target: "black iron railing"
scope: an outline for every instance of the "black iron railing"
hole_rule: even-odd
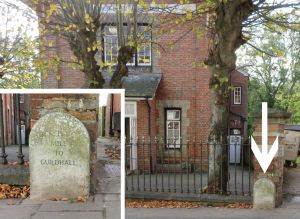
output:
[[[230,196],[245,196],[250,197],[252,189],[252,166],[251,162],[252,158],[251,149],[250,145],[239,137],[238,141],[232,140],[222,144],[217,144],[216,141],[209,143],[201,141],[192,140],[180,141],[176,140],[150,139],[141,138],[139,139],[131,139],[126,145],[126,159],[125,163],[126,169],[126,193],[128,197],[132,197],[136,194],[142,195],[145,199],[149,193],[152,198],[161,196],[170,198],[173,194],[185,194],[185,196],[197,197],[201,200],[201,195],[205,194],[207,198],[211,195]]]
[[[15,108],[15,120],[14,127],[11,128],[17,129],[16,130],[17,136],[18,150],[18,154],[17,159],[18,157],[18,163],[22,165],[24,164],[24,157],[22,149],[21,129],[20,107],[20,94],[14,94],[14,100],[13,104]],[[0,94],[0,141],[2,164],[8,164],[6,151],[6,147],[4,139],[5,137],[4,131],[4,127],[3,110],[4,106],[3,105],[2,94]],[[6,116],[11,116],[9,115],[8,115]]]

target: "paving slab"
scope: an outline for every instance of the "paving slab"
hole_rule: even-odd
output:
[[[6,208],[7,206],[11,206],[18,205],[22,203],[23,199],[3,199],[1,200],[0,201],[0,208]]]
[[[1,208],[0,211],[0,218],[7,219],[31,219],[33,214],[34,215],[37,212],[40,206],[24,206],[17,205],[13,206],[8,206],[5,208]]]
[[[135,219],[148,219],[152,218],[159,219],[168,219],[166,218],[175,219],[236,219],[264,219],[268,218],[277,219],[300,219],[300,209],[295,209],[279,208],[272,210],[245,209],[238,209],[216,208],[206,208],[184,209],[149,209],[141,208],[139,209],[126,209],[126,218]]]
[[[102,214],[97,214],[94,212],[39,212],[33,216],[32,219],[102,219],[104,218]]]
[[[103,196],[103,200],[106,201],[120,201],[120,194],[104,194]]]
[[[97,181],[98,181],[97,190],[94,201],[103,207],[104,219],[119,219],[121,214],[120,211],[120,187],[121,175],[120,160],[111,160],[105,153],[105,148],[112,145],[120,145],[120,141],[111,141],[111,139],[99,139],[97,145],[97,152],[98,160],[96,166],[98,170]]]
[[[106,208],[105,211],[105,219],[120,219],[121,217],[121,215],[120,208]],[[129,217],[128,219],[130,219]]]
[[[102,211],[104,207],[95,203],[73,203],[59,202],[55,202],[53,203],[47,203],[43,204],[39,210],[41,212],[61,212],[74,211],[78,212],[95,211]]]
[[[298,168],[293,168],[285,167],[284,170],[284,174],[283,181],[284,179],[283,189],[283,193],[287,195],[293,195],[300,196],[300,166],[296,167]]]
[[[104,193],[102,194],[109,193],[114,193],[119,194],[120,192],[120,179],[112,178],[104,178],[106,179],[102,179],[99,183],[99,187],[100,187],[97,193]]]

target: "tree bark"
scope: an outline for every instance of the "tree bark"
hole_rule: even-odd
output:
[[[114,72],[111,79],[110,83],[110,87],[113,88],[122,88],[122,78],[128,76],[128,69],[127,64],[132,58],[136,49],[134,47],[130,46],[124,46],[119,49],[118,58],[118,62]]]
[[[96,31],[88,31],[84,29],[82,29],[76,34],[69,33],[68,40],[72,51],[79,61],[81,61],[82,65],[82,70],[86,75],[88,79],[88,83],[90,88],[102,88],[105,82],[101,72],[100,71],[100,67],[97,62],[95,57],[96,53],[97,55],[98,49],[93,49],[93,48],[97,41],[97,36]]]
[[[246,42],[242,34],[243,22],[249,17],[253,10],[252,0],[229,0],[225,1],[217,1],[216,14],[214,28],[214,44],[205,63],[209,66],[211,74],[210,86],[212,95],[211,107],[212,111],[209,139],[210,146],[209,149],[209,183],[208,190],[210,193],[227,192],[228,160],[228,144],[227,140],[228,134],[229,107],[230,101],[230,74],[235,68],[236,58],[235,51]]]

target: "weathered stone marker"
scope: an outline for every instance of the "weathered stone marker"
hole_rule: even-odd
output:
[[[275,201],[276,191],[274,183],[269,179],[267,178],[261,178],[255,182],[253,190],[254,192],[253,200],[254,208],[265,209],[271,209],[275,208]]]
[[[45,115],[38,120],[32,129],[29,138],[30,181],[31,187],[31,199],[41,199],[39,200],[55,198],[75,198],[79,196],[89,196],[90,174],[90,140],[89,135],[84,125],[76,118],[68,114],[58,112]]]

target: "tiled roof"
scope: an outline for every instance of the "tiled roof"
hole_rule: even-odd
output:
[[[129,74],[129,76],[124,78],[123,85],[125,89],[125,96],[128,97],[147,97],[151,98],[155,96],[156,91],[161,80],[162,75],[161,74],[147,73],[143,73],[139,74]]]

